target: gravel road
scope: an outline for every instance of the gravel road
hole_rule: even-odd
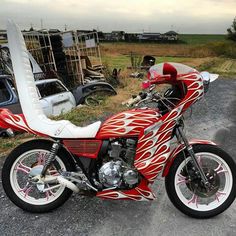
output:
[[[62,207],[50,213],[44,214],[33,214],[25,212],[13,205],[4,194],[1,183],[0,184],[0,235],[97,235],[133,235],[146,235],[150,236],[165,235],[205,235],[229,235],[236,236],[236,200],[226,212],[214,218],[206,220],[198,220],[187,217],[177,210],[170,202],[165,191],[163,179],[159,178],[153,186],[153,188],[157,196],[156,200],[152,202],[110,201],[73,195]],[[203,100],[194,105],[192,117],[187,119],[186,126],[189,137],[210,139],[215,141],[236,159],[236,80],[228,79],[220,79],[212,83],[208,93]],[[4,158],[0,158],[0,167],[1,169]]]

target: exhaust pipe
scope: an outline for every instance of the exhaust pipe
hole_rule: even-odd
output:
[[[74,192],[77,193],[79,192],[79,188],[73,183],[70,181],[66,179],[61,176],[58,176],[57,179],[58,182],[66,187],[70,189]]]

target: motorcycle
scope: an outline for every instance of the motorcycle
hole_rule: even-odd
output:
[[[78,127],[67,121],[54,121],[47,118],[41,110],[23,38],[19,29],[13,22],[9,21],[7,30],[16,83],[24,116],[14,115],[5,109],[0,109],[0,125],[17,130],[25,131],[43,137],[39,139],[30,140],[16,147],[7,157],[2,170],[2,182],[4,190],[11,201],[21,208],[27,211],[41,213],[50,211],[60,206],[71,196],[72,192],[85,195],[94,196],[104,199],[146,201],[155,199],[155,195],[150,187],[160,173],[165,179],[165,185],[167,193],[174,206],[187,215],[196,218],[209,218],[221,213],[229,207],[236,197],[235,183],[236,179],[236,166],[232,158],[213,142],[205,140],[196,140],[188,141],[183,130],[184,126],[183,113],[193,104],[204,96],[204,80],[207,86],[214,76],[206,73],[202,74],[190,67],[176,63],[163,63],[152,66],[149,71],[148,81],[143,84],[148,91],[133,103],[143,102],[148,99],[156,104],[156,108],[139,107],[119,113],[109,118],[101,124],[99,121],[85,127]],[[153,86],[163,83],[171,84],[172,88],[161,97],[154,92]],[[178,145],[173,144],[173,139],[178,140]]]

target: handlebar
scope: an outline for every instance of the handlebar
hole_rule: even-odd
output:
[[[139,95],[135,96],[136,97],[131,98],[128,100],[122,103],[122,105],[128,105],[126,106],[130,107],[136,104],[144,99],[148,96],[148,93],[144,92],[140,92]]]

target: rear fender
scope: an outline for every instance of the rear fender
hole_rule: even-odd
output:
[[[162,176],[165,177],[168,175],[169,171],[170,168],[173,162],[180,152],[182,152],[186,147],[182,144],[181,144],[177,146],[171,153],[166,163],[163,171]],[[195,139],[188,142],[193,146],[199,144],[204,144],[217,145],[214,142],[206,140],[199,140]]]
[[[43,138],[39,138],[41,139],[32,139],[21,144],[16,147],[17,148],[19,149],[21,146],[28,145],[42,144],[43,143],[49,146],[50,147],[52,147],[54,142],[54,140]],[[76,162],[74,156],[68,151],[64,145],[62,145],[59,150],[58,152],[62,153],[60,154],[67,157],[68,161],[69,163],[70,161],[71,167],[72,165],[75,171],[76,169],[76,164],[75,166]]]
[[[5,108],[0,108],[0,128],[6,129],[11,128],[13,131],[26,132],[37,135],[44,136],[44,137],[47,135],[42,134],[31,129],[28,125],[23,114],[14,114],[9,110]]]

